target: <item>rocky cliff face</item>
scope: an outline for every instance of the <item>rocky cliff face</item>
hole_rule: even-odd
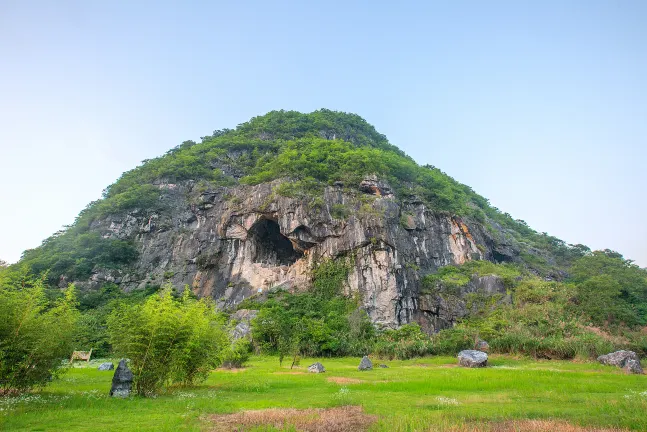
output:
[[[140,253],[138,261],[128,269],[116,270],[96,269],[90,281],[81,281],[80,285],[90,287],[113,281],[127,291],[170,282],[179,287],[187,285],[199,296],[213,296],[223,307],[231,307],[251,296],[277,289],[300,290],[309,288],[312,265],[323,259],[344,259],[351,267],[345,289],[348,294],[357,293],[371,320],[379,326],[395,327],[415,320],[430,332],[449,326],[466,313],[465,302],[458,297],[451,301],[439,294],[422,293],[421,276],[448,264],[460,264],[470,260],[514,260],[517,253],[513,246],[499,244],[480,223],[436,212],[417,201],[400,201],[386,183],[370,175],[357,185],[337,184],[326,189],[322,199],[296,199],[278,195],[276,189],[282,181],[246,186],[207,188],[193,181],[156,184],[162,191],[163,211],[136,210],[95,221],[91,227],[107,238],[134,239]],[[469,284],[467,290],[501,294],[506,291],[497,279],[478,278]]]

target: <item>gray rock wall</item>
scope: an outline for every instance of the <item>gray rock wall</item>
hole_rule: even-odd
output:
[[[280,185],[280,181],[251,186],[209,188],[194,182],[157,185],[163,191],[160,211],[136,210],[94,222],[92,227],[105,237],[135,240],[140,252],[139,260],[130,268],[118,270],[96,269],[90,281],[76,282],[81,287],[92,288],[106,282],[115,282],[125,290],[143,289],[148,285],[161,285],[167,281],[178,287],[188,285],[197,295],[214,297],[222,307],[231,307],[253,295],[281,288],[292,290],[307,289],[310,283],[310,269],[320,259],[345,257],[352,266],[345,289],[347,293],[358,293],[369,316],[378,325],[392,327],[415,321],[431,332],[449,326],[466,313],[465,303],[421,293],[421,276],[448,264],[459,264],[476,259],[516,259],[515,248],[492,236],[481,224],[434,211],[418,201],[399,201],[387,184],[370,177],[354,189],[344,189],[341,184],[327,188],[322,200],[288,198],[277,194],[274,189]],[[470,283],[467,290],[500,293],[506,292],[499,280],[482,278]]]

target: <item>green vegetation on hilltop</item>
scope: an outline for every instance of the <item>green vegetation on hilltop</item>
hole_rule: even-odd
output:
[[[293,197],[308,198],[320,196],[325,186],[340,182],[350,189],[356,189],[360,181],[368,175],[375,174],[389,182],[399,200],[420,200],[433,210],[466,217],[481,222],[504,243],[513,238],[522,247],[521,257],[533,268],[547,274],[562,270],[588,251],[586,247],[568,245],[555,237],[535,232],[522,221],[517,220],[491,206],[487,200],[433,166],[420,166],[396,147],[359,116],[322,109],[308,114],[291,111],[274,111],[241,124],[235,129],[220,130],[202,138],[202,143],[186,141],[160,157],[144,161],[141,166],[125,173],[113,184],[104,190],[103,198],[89,204],[69,227],[44,241],[41,247],[26,251],[21,262],[37,275],[49,269],[49,283],[56,284],[62,275],[78,280],[86,279],[94,267],[106,268],[125,267],[136,260],[136,253],[129,241],[105,239],[91,233],[92,222],[113,215],[121,215],[131,210],[148,214],[167,211],[165,197],[168,192],[161,184],[192,180],[208,188],[246,184],[250,185],[285,178],[292,180],[277,189],[277,193]]]

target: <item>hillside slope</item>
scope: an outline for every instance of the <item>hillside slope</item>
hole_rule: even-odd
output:
[[[104,197],[82,211],[72,226],[47,239],[39,248],[26,251],[19,265],[36,274],[46,271],[50,284],[64,286],[71,282],[88,291],[113,283],[126,291],[152,289],[168,282],[181,289],[186,284],[198,295],[215,297],[222,306],[232,307],[247,298],[279,289],[304,290],[311,286],[313,270],[324,263],[334,262],[336,271],[343,276],[346,294],[357,296],[373,322],[389,328],[416,321],[430,332],[451,326],[467,312],[466,293],[484,293],[506,301],[506,288],[500,277],[475,274],[452,300],[423,286],[423,277],[445,266],[479,260],[518,264],[529,272],[550,279],[562,279],[571,262],[589,252],[585,246],[569,246],[559,239],[535,232],[524,223],[490,206],[487,200],[434,167],[418,165],[359,116],[325,110],[308,113],[277,111],[255,118],[233,130],[219,130],[197,142],[188,141],[127,173],[104,191]]]

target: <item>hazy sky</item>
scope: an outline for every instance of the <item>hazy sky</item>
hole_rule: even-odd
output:
[[[322,107],[359,114],[420,163],[433,164],[486,197],[498,208],[570,243],[584,243],[593,248],[611,248],[647,267],[647,1],[404,1],[326,2],[238,1],[222,2],[66,1],[0,0],[0,258],[12,261],[63,226],[122,173],[188,139],[194,139],[274,109],[290,109],[309,112]]]

